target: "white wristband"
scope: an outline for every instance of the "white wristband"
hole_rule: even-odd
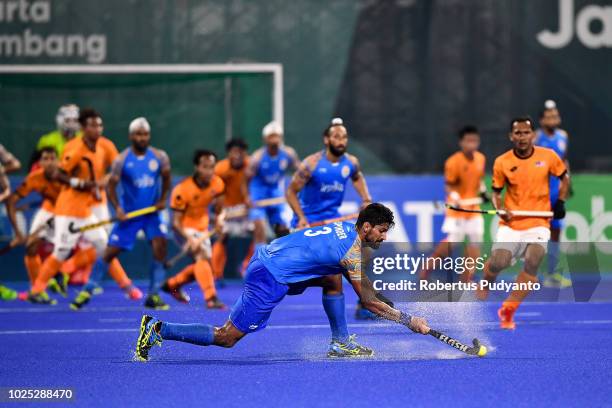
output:
[[[82,180],[78,178],[71,178],[70,181],[70,186],[73,188],[81,188],[83,185],[83,180]]]

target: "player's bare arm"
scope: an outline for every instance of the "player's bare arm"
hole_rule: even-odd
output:
[[[17,214],[17,208],[16,210],[17,203],[20,199],[19,195],[13,192],[6,201],[6,207],[7,215],[14,232],[15,237],[11,243],[11,245],[15,246],[23,244],[26,240],[26,236],[21,230],[17,221],[16,212]]]
[[[7,199],[10,196],[11,192],[10,186],[10,182],[6,174],[6,171],[2,165],[0,163],[0,203]]]
[[[364,208],[368,205],[372,203],[372,199],[368,189],[365,177],[362,172],[360,164],[358,159],[354,155],[347,154],[348,158],[352,162],[356,169],[352,178],[352,182],[355,189],[359,195],[362,200],[361,208]]]
[[[215,221],[214,230],[216,234],[222,234],[224,225],[226,217],[226,213],[224,205],[224,198],[226,197],[222,194],[216,197],[212,204],[213,208],[213,212],[215,216]]]
[[[298,218],[298,228],[303,228],[308,226],[308,222],[299,203],[298,194],[301,191],[312,176],[312,169],[316,168],[317,155],[310,155],[299,166],[297,170],[294,174],[286,192],[286,196],[287,202]]]
[[[171,170],[169,167],[162,169],[161,174],[162,185],[161,190],[161,194],[159,199],[155,206],[158,210],[162,210],[166,207],[166,203],[171,189]]]
[[[112,174],[109,179],[107,187],[108,200],[112,206],[115,211],[117,218],[121,221],[125,221],[125,213],[120,205],[116,189],[118,184],[120,180],[120,174]]]

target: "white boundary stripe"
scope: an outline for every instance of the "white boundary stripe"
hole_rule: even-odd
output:
[[[273,77],[272,97],[273,105],[273,119],[284,126],[284,112],[283,65],[278,63],[237,63],[235,64],[97,64],[86,65],[82,64],[64,65],[57,64],[45,65],[0,65],[0,73],[11,74],[119,74],[140,73],[145,74],[168,73],[270,73]]]
[[[0,331],[0,335],[46,334],[107,333],[138,332],[139,328],[118,328],[114,329],[108,328],[101,328],[99,329],[54,329],[32,330],[8,330]],[[521,325],[550,325],[561,324],[565,325],[576,324],[583,325],[612,324],[612,320],[579,320],[557,321],[549,320],[547,321],[522,321],[518,323]],[[272,325],[267,327],[266,330],[284,330],[325,329],[329,329],[329,324],[314,324],[310,325]],[[359,323],[347,325],[352,328],[370,328],[393,327],[400,327],[396,324],[390,323]],[[450,327],[498,326],[499,322],[481,322],[479,323],[470,323],[460,324],[454,323],[442,324],[445,328]]]
[[[0,307],[0,314],[7,313],[47,313],[62,312],[76,313],[66,308],[64,308],[60,305],[54,306],[36,306],[21,308]],[[134,312],[139,311],[143,313],[147,311],[141,306],[115,306],[103,307],[89,306],[78,312],[80,314],[94,312]],[[612,305],[611,301],[596,301],[584,302],[563,301],[559,302],[526,302],[521,305],[521,309],[531,306],[546,306],[569,305],[569,304],[582,306],[591,305]],[[319,304],[281,304],[274,310],[319,310],[322,306]],[[162,312],[193,311],[197,311],[197,307],[191,307],[188,305],[178,305],[167,311]],[[478,302],[458,302],[454,304],[460,305],[467,304],[472,305]],[[345,306],[347,310],[356,309],[355,305],[349,304]],[[439,304],[443,305],[448,302],[428,302],[433,305]],[[524,311],[517,314],[526,313],[524,316],[528,316],[530,312]],[[403,304],[406,302],[397,302],[397,304]]]

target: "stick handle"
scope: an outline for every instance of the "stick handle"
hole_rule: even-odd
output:
[[[553,218],[553,211],[539,211],[517,210],[510,210],[513,216],[527,217]],[[505,210],[478,210],[466,209],[459,207],[447,204],[446,207],[454,211],[460,212],[475,213],[493,215],[504,215],[508,212]]]
[[[184,257],[187,256],[190,250],[189,244],[187,241],[180,252],[164,263],[165,268],[170,268],[176,264],[180,260]],[[207,239],[215,235],[215,231],[211,232],[207,231],[198,239],[198,246]]]
[[[332,223],[345,221],[358,218],[359,214],[360,213],[352,213],[354,214],[350,214],[330,219],[319,221],[314,222],[309,224],[311,228],[312,227],[320,226],[330,224]]]
[[[110,219],[104,220],[91,224],[82,226],[78,228],[74,228],[72,224],[69,227],[70,232],[74,233],[78,233],[83,232],[97,228],[119,221],[119,219],[115,217]],[[145,208],[133,211],[126,214],[126,219],[130,219],[149,214],[157,211],[157,207],[153,206],[145,207]]]

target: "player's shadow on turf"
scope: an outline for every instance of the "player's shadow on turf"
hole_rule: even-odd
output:
[[[267,365],[287,363],[301,363],[307,361],[319,360],[316,358],[286,357],[272,357],[274,358],[266,357],[250,357],[252,358],[238,359],[212,359],[168,360],[167,359],[161,360],[150,360],[147,364],[174,365],[217,365],[238,366]],[[324,360],[323,356],[320,360]]]

